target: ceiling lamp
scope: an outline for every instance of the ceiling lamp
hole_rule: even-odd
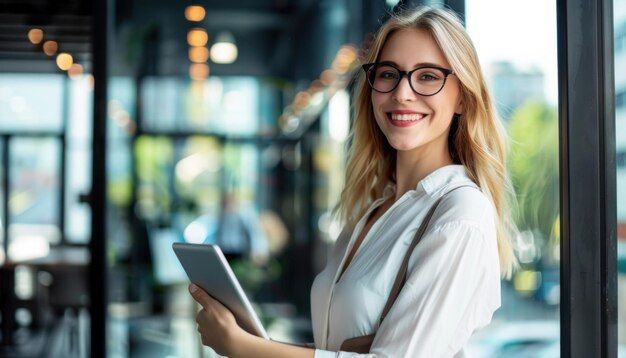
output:
[[[185,17],[188,21],[192,21],[196,22],[201,21],[204,19],[206,13],[204,8],[201,6],[194,5],[196,6],[187,6],[185,10]]]
[[[75,63],[73,64],[72,64],[68,70],[68,75],[71,79],[75,79],[82,75],[84,73],[84,69],[82,65]]]
[[[56,58],[56,63],[57,65],[60,69],[65,71],[70,69],[73,63],[73,60],[72,56],[66,53],[60,53]]]
[[[189,58],[191,62],[198,63],[203,63],[207,61],[208,61],[209,55],[209,50],[205,47],[194,47],[196,46],[189,48]]]
[[[33,44],[38,44],[42,41],[43,37],[43,32],[42,30],[37,28],[34,28],[30,30],[28,34],[29,41]]]
[[[189,71],[189,75],[192,80],[197,80],[195,81],[203,80],[207,78],[209,74],[209,67],[207,64],[193,63],[195,64],[191,64]]]
[[[190,30],[189,31],[187,35],[187,41],[190,46],[200,47],[206,45],[208,41],[208,36],[207,31],[201,28],[195,28]]]
[[[231,33],[227,32],[222,32],[217,35],[216,41],[211,48],[210,52],[210,56],[211,60],[215,63],[222,64],[228,64],[232,63],[237,59],[238,51],[235,41],[234,37]]]
[[[46,41],[43,45],[43,50],[46,55],[51,56],[55,54],[58,49],[58,45],[56,41]]]

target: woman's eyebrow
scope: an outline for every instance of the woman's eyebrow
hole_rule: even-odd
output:
[[[422,62],[414,65],[412,68],[427,67],[444,67],[443,65],[435,63],[429,62]],[[378,63],[383,64],[389,64],[394,66],[400,68],[400,67],[396,62],[392,61],[381,61]]]

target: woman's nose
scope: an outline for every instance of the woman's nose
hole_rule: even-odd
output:
[[[397,101],[401,102],[409,100],[414,100],[417,95],[412,89],[410,84],[410,80],[408,76],[403,75],[400,80],[397,86],[393,92],[393,98]]]

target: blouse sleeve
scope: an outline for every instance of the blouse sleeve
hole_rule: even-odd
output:
[[[369,354],[362,354],[316,350],[314,358],[383,357],[452,357],[463,348],[474,331],[488,324],[494,312],[500,305],[500,274],[498,253],[495,232],[477,227],[474,222],[454,221],[434,228],[433,232],[425,237],[414,250],[409,267],[410,273],[406,283],[384,321],[378,329]]]

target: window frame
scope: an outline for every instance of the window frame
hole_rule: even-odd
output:
[[[561,355],[565,357],[617,357],[617,284],[616,181],[615,104],[613,36],[613,0],[588,1],[584,0],[557,0],[557,31],[559,90],[559,120],[561,219]]]

